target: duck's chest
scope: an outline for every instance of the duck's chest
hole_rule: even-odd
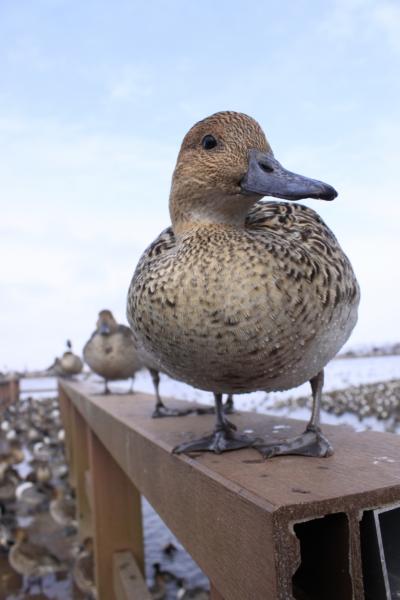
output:
[[[270,239],[260,239],[245,232],[238,234],[194,237],[177,245],[173,252],[161,258],[144,270],[135,282],[134,301],[135,330],[143,331],[148,339],[159,335],[195,337],[215,336],[219,339],[236,335],[242,339],[259,335],[266,336],[271,329],[278,335],[284,327],[294,329],[301,316],[302,322],[323,316],[324,287],[317,281],[316,273],[320,268],[314,266],[306,253],[302,253],[295,245]]]

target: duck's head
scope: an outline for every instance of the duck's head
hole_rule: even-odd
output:
[[[219,112],[195,124],[184,137],[173,176],[170,200],[170,212],[175,234],[197,223],[225,223],[235,225],[243,224],[249,209],[254,202],[265,196],[269,196],[291,200],[298,200],[308,198],[331,200],[337,196],[337,192],[328,184],[286,170],[276,159],[261,127],[254,119],[242,113],[230,112]]]
[[[115,319],[111,311],[107,309],[100,311],[98,317],[96,327],[98,332],[102,335],[108,335],[112,333],[117,330],[118,324]]]
[[[28,535],[28,531],[26,528],[18,527],[15,529],[14,538],[16,543],[20,543],[28,539],[29,533]]]

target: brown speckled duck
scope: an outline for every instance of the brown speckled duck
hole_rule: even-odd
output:
[[[24,591],[28,591],[30,586],[31,581],[44,576],[66,570],[66,565],[64,564],[44,546],[38,545],[29,541],[29,533],[26,529],[20,528],[16,530],[15,543],[11,549],[8,558],[10,566],[18,573],[26,577],[26,579]]]
[[[105,382],[104,394],[109,394],[108,381],[133,378],[136,372],[140,370],[142,366],[134,341],[131,330],[126,326],[118,324],[110,310],[102,310],[99,314],[97,322],[96,329],[89,340],[84,347],[83,352],[84,360],[93,371],[104,378]]]
[[[72,352],[72,345],[70,340],[67,340],[67,351],[64,352],[61,358],[56,358],[54,364],[49,368],[54,371],[57,376],[66,377],[70,377],[78,374],[82,372],[83,367],[83,363],[80,357]]]
[[[306,198],[333,200],[338,194],[330,185],[288,171],[277,161],[261,128],[255,120],[241,113],[219,112],[194,125],[184,138],[173,176],[170,198],[171,227],[162,232],[144,253],[135,271],[128,294],[127,315],[134,334],[149,352],[156,356],[167,373],[194,386],[215,393],[217,419],[212,435],[177,446],[176,452],[211,450],[217,452],[250,446],[255,447],[265,456],[281,454],[327,456],[333,451],[320,429],[320,407],[324,368],[348,339],[357,319],[359,288],[350,263],[332,232],[314,210],[302,205],[276,201],[260,202],[263,195],[294,201]],[[311,383],[313,406],[310,421],[303,435],[280,442],[255,439],[237,432],[222,411],[222,394],[291,389],[307,381]]]

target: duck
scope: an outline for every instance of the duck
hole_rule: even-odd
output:
[[[19,574],[27,578],[28,586],[30,581],[44,576],[50,574],[60,572],[66,570],[66,565],[59,560],[55,555],[50,552],[43,546],[29,542],[29,534],[27,528],[17,528],[15,535],[15,541],[8,555],[8,560],[11,567]]]
[[[192,588],[188,588],[187,584],[184,579],[177,579],[177,586],[178,587],[177,594],[177,600],[208,600],[210,597],[210,593],[206,589],[199,587]]]
[[[29,472],[25,478],[25,481],[34,483],[35,484],[45,484],[51,481],[53,474],[49,462],[40,460],[34,459],[30,461],[30,466],[32,467],[32,471]]]
[[[92,335],[84,347],[83,352],[84,359],[92,371],[104,378],[105,383],[104,394],[109,394],[110,392],[108,385],[109,381],[133,378],[142,367],[130,328],[117,322],[110,310],[104,309],[99,312],[96,328]]]
[[[29,515],[47,509],[50,497],[53,492],[53,488],[48,484],[33,483],[29,481],[26,481],[17,486],[15,494],[17,502],[18,513],[22,515]]]
[[[320,409],[325,367],[348,339],[357,321],[360,289],[350,262],[333,233],[314,209],[296,202],[306,198],[329,201],[337,198],[337,191],[329,184],[288,171],[278,162],[259,123],[244,113],[225,111],[210,116],[195,124],[184,137],[173,174],[169,203],[171,223],[145,250],[133,275],[127,297],[127,318],[135,337],[170,376],[214,394],[216,413],[215,427],[209,435],[179,444],[174,452],[209,451],[217,453],[249,447],[255,448],[265,457],[287,454],[310,456],[329,456],[334,451],[320,427]],[[262,390],[267,391],[288,390],[310,381],[313,402],[311,416],[304,432],[292,438],[276,441],[239,432],[222,410],[222,393],[239,394]]]
[[[66,493],[64,489],[60,487],[54,489],[53,498],[50,502],[49,511],[50,509],[50,514],[55,522],[66,529],[67,532],[72,531],[76,531],[77,526],[76,513],[76,503],[71,494]]]
[[[95,585],[94,556],[93,542],[92,538],[85,538],[81,547],[73,563],[72,574],[75,585],[84,596],[89,599],[93,599],[97,598],[97,593]]]
[[[67,349],[60,358],[56,357],[54,363],[46,370],[54,372],[57,376],[62,377],[72,377],[81,373],[83,369],[83,361],[77,354],[73,353],[72,348],[72,343],[69,339],[66,342]]]
[[[0,463],[0,503],[6,503],[11,502],[15,500],[17,488],[21,480],[18,472],[9,465],[8,461],[2,460]]]
[[[176,409],[168,408],[162,400],[159,391],[160,378],[159,374],[160,368],[155,359],[141,346],[136,345],[130,328],[118,323],[109,309],[100,311],[97,323],[97,328],[83,349],[84,359],[91,369],[98,374],[104,377],[105,381],[104,393],[109,394],[108,381],[120,379],[133,378],[140,369],[147,368],[151,376],[155,390],[156,404],[152,414],[153,418],[172,416],[184,416],[190,413],[192,409]]]
[[[152,600],[162,600],[166,597],[168,589],[168,584],[176,581],[176,576],[171,572],[162,568],[160,563],[157,562],[152,564],[153,570],[153,583],[149,589]]]

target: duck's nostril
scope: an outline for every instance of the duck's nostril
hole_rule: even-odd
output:
[[[260,162],[258,163],[261,169],[265,172],[269,173],[273,172],[274,169],[269,164],[262,162]]]

